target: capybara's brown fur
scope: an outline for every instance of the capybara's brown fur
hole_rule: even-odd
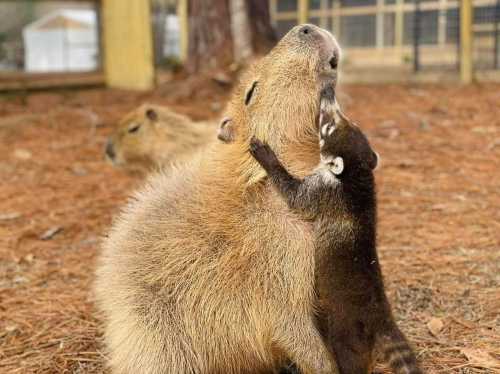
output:
[[[250,137],[255,135],[269,143],[290,171],[300,176],[308,174],[319,161],[316,122],[319,106],[319,93],[324,86],[335,85],[337,72],[331,61],[340,52],[332,35],[314,25],[302,25],[292,29],[269,54],[244,76],[229,105],[228,112],[236,129],[235,139],[231,143],[214,142],[190,161],[166,174],[153,177],[145,188],[137,194],[115,222],[104,244],[97,272],[97,303],[105,318],[105,339],[114,373],[174,374],[179,373],[249,373],[274,371],[289,358],[305,373],[336,373],[337,369],[315,326],[314,259],[312,227],[292,213],[265,178],[265,173],[248,152]]]
[[[150,104],[143,104],[123,117],[118,123],[114,131],[109,138],[105,150],[106,157],[113,165],[132,170],[146,171],[158,167],[165,167],[192,155],[199,148],[216,139],[216,128],[215,123],[193,122],[190,118],[174,112],[166,107]]]

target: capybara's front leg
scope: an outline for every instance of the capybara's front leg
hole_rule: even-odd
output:
[[[280,340],[282,347],[288,356],[297,366],[300,370],[302,374],[338,374],[338,368],[332,356],[326,347],[321,338],[312,321],[308,324],[303,324],[301,327],[293,329],[295,331],[284,331],[284,335]],[[297,324],[297,320],[287,326],[289,327]]]

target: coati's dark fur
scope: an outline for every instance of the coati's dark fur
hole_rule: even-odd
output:
[[[300,180],[289,174],[269,146],[253,138],[250,145],[250,152],[266,171],[272,182],[286,200],[290,208],[314,223],[316,246],[316,284],[319,301],[318,328],[321,332],[328,347],[335,356],[341,374],[369,374],[374,362],[374,352],[379,350],[396,373],[416,374],[420,373],[414,353],[393,319],[390,306],[385,294],[382,276],[376,249],[376,197],[373,171],[379,158],[372,150],[367,139],[360,129],[339,112],[332,118],[323,111],[324,117],[319,123],[321,163],[312,175]]]

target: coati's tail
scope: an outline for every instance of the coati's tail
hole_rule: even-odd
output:
[[[383,355],[383,361],[389,365],[395,374],[421,374],[423,373],[418,364],[414,352],[405,337],[396,327],[392,332],[380,334],[377,338],[376,343],[377,352],[378,351]]]

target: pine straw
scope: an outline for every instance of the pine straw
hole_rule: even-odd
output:
[[[379,249],[388,291],[399,323],[416,349],[424,367],[431,373],[500,373],[500,367],[493,367],[500,359],[500,234],[500,187],[498,165],[500,153],[500,85],[462,87],[418,86],[346,86],[347,97],[342,98],[347,112],[365,128],[383,160],[378,172],[380,221],[379,230]],[[173,96],[171,89],[143,95],[113,91],[87,91],[56,94],[35,94],[25,98],[5,98],[0,100],[0,271],[0,373],[99,373],[105,370],[99,318],[93,307],[91,289],[95,259],[101,237],[131,189],[140,184],[140,178],[113,169],[103,161],[102,148],[114,121],[125,111],[144,101],[171,104],[178,110],[201,119],[215,115],[207,108],[213,99],[222,105],[228,94],[212,84],[194,89],[184,83],[182,92]],[[426,325],[433,317],[443,321],[443,328],[434,336]],[[64,229],[49,240],[39,240],[42,234],[55,226]],[[9,124],[2,125],[2,117],[9,117]],[[470,348],[483,355],[470,356]]]

